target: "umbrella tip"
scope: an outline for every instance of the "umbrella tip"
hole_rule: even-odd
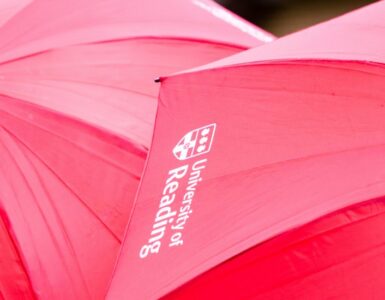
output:
[[[157,83],[161,82],[161,78],[159,77],[158,77],[154,79],[154,82]]]

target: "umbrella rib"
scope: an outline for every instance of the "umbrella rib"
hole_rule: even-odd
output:
[[[26,275],[25,277],[26,277],[30,290],[31,290],[33,299],[35,300],[39,299],[33,287],[29,272],[28,271],[24,260],[19,248],[18,244],[15,239],[13,235],[8,227],[8,218],[5,212],[3,213],[0,209],[0,222],[2,222],[5,229],[8,234],[9,237],[12,245],[15,250],[17,256],[20,261],[21,268]]]
[[[68,236],[63,228],[63,224],[57,212],[56,208],[51,201],[49,201],[52,209],[53,209],[55,216],[60,228],[64,239],[68,245],[69,250],[73,255],[73,262],[77,267],[83,284],[88,294],[90,294],[86,283],[84,279],[84,276],[78,260],[76,257],[74,249],[71,242],[69,241]],[[9,154],[15,165],[19,170],[20,174],[23,178],[25,183],[34,199],[36,199],[35,194],[27,178],[23,172],[19,165],[13,157],[11,150],[7,147],[5,147]],[[42,189],[43,189],[46,196],[50,200],[46,190],[37,171],[31,162],[24,153],[23,153],[23,157],[28,161],[29,165],[34,171],[39,180]],[[1,127],[9,136],[20,150],[22,152],[20,145],[24,145],[24,144],[11,133],[3,127]],[[35,201],[36,206],[40,213],[45,223],[48,223],[41,207],[38,203],[38,201]],[[61,247],[59,246],[56,238],[53,238],[52,241],[57,251],[57,252],[61,253]],[[52,237],[56,237],[55,236],[52,231],[50,226],[47,226],[47,229]],[[70,274],[67,263],[62,263],[67,272]],[[41,163],[41,160],[27,147],[27,148]],[[73,278],[69,275],[69,278],[72,284],[73,282]]]
[[[106,88],[114,90],[120,90],[118,91],[128,92],[146,97],[151,98],[151,100],[156,101],[155,97],[145,93],[128,89],[126,89],[118,87],[106,85],[106,84],[90,82],[73,80],[69,79],[62,80],[61,78],[60,80],[54,79],[43,79],[43,81],[48,82],[65,82],[78,84],[83,85],[92,86],[92,85]],[[34,84],[50,88],[60,89],[83,97],[84,95],[80,93],[76,93],[72,90],[67,88],[55,86],[54,87],[39,81],[39,83],[33,82],[33,84]],[[130,115],[133,117],[138,120],[142,121],[149,125],[152,125],[152,122],[146,121],[145,119]],[[15,81],[13,82],[17,82],[19,81]]]
[[[24,122],[26,122],[30,125],[38,128],[61,139],[62,139],[71,144],[85,151],[89,150],[87,149],[86,149],[73,142],[72,140],[62,136],[58,135],[53,132],[50,131],[43,127],[37,125],[28,121],[3,110],[0,107],[0,109],[14,118],[18,119]],[[121,166],[112,161],[110,161],[99,155],[93,152],[89,152],[90,154],[107,163],[108,164],[110,164],[133,178],[138,179],[139,179],[139,176],[137,176],[131,173],[127,170]],[[117,135],[113,135],[115,136],[121,139],[125,142],[133,146],[135,150],[140,150],[129,140],[122,138]],[[66,115],[61,114],[58,112],[53,110],[47,109],[47,111],[63,116],[66,118],[70,118]],[[108,134],[113,134],[111,132],[95,126],[93,128],[100,130],[107,133]],[[73,118],[73,120],[75,120],[81,123],[89,126],[89,124],[84,122],[84,121]],[[134,152],[136,155],[141,156],[142,152],[142,150],[139,154]],[[32,103],[31,104],[35,106],[37,106]]]
[[[172,36],[174,35],[166,36],[157,36],[147,35],[145,36],[138,36],[116,37],[102,40],[98,40],[86,42],[77,42],[62,46],[57,46],[45,49],[35,51],[27,54],[23,54],[15,57],[11,57],[5,58],[0,59],[0,66],[6,64],[21,60],[25,58],[31,57],[50,52],[51,51],[59,50],[66,47],[91,45],[98,44],[115,42],[119,41],[140,40],[144,39],[165,40],[186,41],[206,44],[213,45],[220,45],[236,49],[243,51],[249,49],[246,47],[231,43],[222,42],[209,39],[193,38],[188,38],[180,36]],[[5,55],[9,54],[9,52],[5,52]]]
[[[88,212],[94,216],[109,233],[113,236],[115,240],[121,243],[121,240],[97,214],[93,211],[91,207],[80,198],[75,191],[69,187],[59,175],[42,160],[39,156],[39,155],[34,152],[24,143],[11,132],[7,129],[1,126],[9,135],[25,147],[48,169],[63,185],[70,193],[74,195],[77,200],[86,208]]]

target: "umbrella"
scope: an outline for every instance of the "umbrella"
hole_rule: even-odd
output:
[[[157,114],[153,141],[132,216],[107,299],[122,299],[126,294],[138,299],[170,298],[176,299],[383,299],[385,271],[384,229],[385,161],[385,41],[385,2],[382,1],[342,17],[208,65],[161,79],[160,104]]]
[[[152,81],[157,75],[189,68],[221,58],[272,39],[272,36],[242,20],[211,1],[91,0],[35,0],[23,8],[0,28],[0,186],[0,236],[1,250],[0,269],[1,294],[6,298],[73,299],[101,299],[105,294],[127,222],[129,218],[151,139],[157,104],[156,98],[159,86]]]
[[[2,0],[0,3],[0,26],[4,24],[18,12],[24,8],[26,6],[31,3],[31,0]]]

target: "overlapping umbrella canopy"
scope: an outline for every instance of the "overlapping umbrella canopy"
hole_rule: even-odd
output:
[[[210,1],[196,0],[140,1],[36,0],[15,2],[12,9],[5,1],[0,10],[0,89],[0,296],[7,299],[110,299],[214,299],[252,298],[257,299],[383,299],[384,257],[385,162],[384,149],[385,134],[384,1],[372,6],[271,43],[204,66],[199,66],[272,40],[272,36],[247,23]],[[161,78],[160,100],[156,101],[159,85],[153,83],[154,77],[175,72],[179,74]]]
[[[17,6],[3,18],[4,24],[0,29],[0,191],[0,241],[1,245],[0,272],[1,297],[23,299],[102,299],[106,293],[125,228],[129,220],[151,139],[157,106],[158,85],[152,80],[160,74],[166,74],[207,63],[274,39],[271,35],[240,19],[211,1],[201,0],[188,1],[174,0],[163,1],[89,0],[36,0],[12,2]]]
[[[150,299],[162,297],[176,299],[384,299],[383,289],[385,270],[384,248],[385,142],[385,25],[384,21],[385,1],[366,8],[265,45],[190,71],[163,78],[153,141],[135,207],[109,293],[107,299],[118,299],[128,295],[138,299]]]

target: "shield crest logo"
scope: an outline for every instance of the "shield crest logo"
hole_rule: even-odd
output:
[[[215,123],[208,125],[191,131],[184,135],[183,137],[174,148],[173,152],[175,157],[179,160],[184,160],[201,155],[208,153],[211,149],[212,144],[216,128],[216,124]]]

